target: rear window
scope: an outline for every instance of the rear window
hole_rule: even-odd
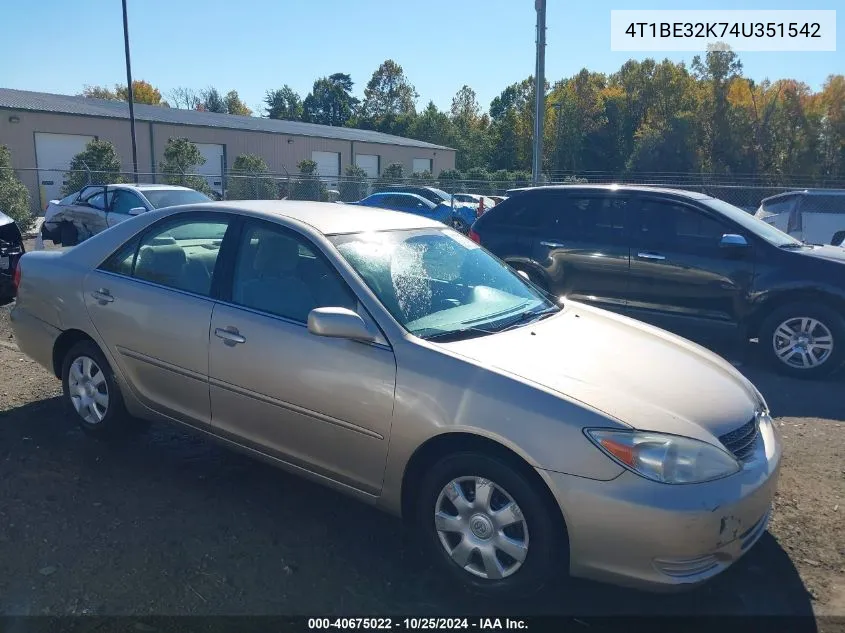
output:
[[[521,228],[539,228],[543,222],[545,206],[540,196],[534,195],[518,195],[507,199],[492,208],[490,212],[482,216],[481,224],[485,226],[505,226]]]
[[[839,195],[832,194],[828,195],[806,195],[801,208],[801,212],[822,213],[845,214],[845,194]]]
[[[144,190],[143,194],[155,209],[173,206],[177,206],[196,203],[212,202],[211,198],[204,194],[193,190],[171,190],[164,189],[160,190]]]
[[[790,196],[785,196],[762,201],[762,207],[763,211],[775,215],[791,211],[798,197],[793,195]]]

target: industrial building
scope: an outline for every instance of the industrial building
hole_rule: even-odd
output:
[[[240,154],[254,154],[264,158],[272,173],[293,175],[298,172],[297,164],[304,159],[315,160],[320,176],[330,184],[350,164],[357,164],[372,178],[377,177],[383,168],[392,163],[401,163],[408,174],[426,171],[436,175],[455,166],[455,149],[373,131],[264,118],[232,115],[136,104],[135,108],[138,170],[142,181],[155,182],[167,139],[183,136],[196,144],[207,161],[196,171],[207,177],[212,187],[220,193],[224,184],[226,171]],[[121,158],[123,171],[132,172],[132,153],[128,103],[122,102],[0,88],[0,144],[10,147],[14,167],[32,195],[34,210],[44,209],[49,200],[59,197],[64,175],[73,157],[95,138],[112,142]]]

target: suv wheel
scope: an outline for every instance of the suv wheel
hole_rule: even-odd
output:
[[[795,303],[776,309],[765,319],[761,327],[759,341],[768,363],[783,374],[800,378],[816,378],[828,375],[840,367],[845,359],[845,319],[834,310],[825,305],[817,303],[799,304]]]
[[[565,535],[553,519],[551,510],[532,482],[504,461],[478,453],[458,453],[443,458],[430,469],[423,479],[416,516],[421,529],[425,546],[443,570],[471,590],[487,595],[513,597],[536,591],[550,576],[553,569],[568,569],[558,563],[557,554],[565,543]]]
[[[62,383],[65,402],[70,413],[85,432],[97,436],[104,437],[113,436],[123,432],[129,428],[131,420],[126,410],[120,390],[110,366],[98,346],[91,341],[81,341],[73,346],[65,357],[62,369]]]

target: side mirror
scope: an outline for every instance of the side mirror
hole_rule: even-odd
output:
[[[341,338],[365,342],[372,342],[376,340],[375,335],[371,332],[362,318],[355,312],[346,308],[338,307],[324,307],[315,309],[309,312],[307,326],[309,332],[315,335],[336,338]]]
[[[845,231],[838,231],[833,237],[830,244],[837,246],[841,246],[845,247]]]
[[[144,213],[147,210],[143,207],[134,207],[136,208],[131,208],[129,211],[129,215],[134,216]]]
[[[744,236],[737,234],[724,234],[721,238],[719,244],[720,248],[734,249],[735,248],[743,248],[748,246],[748,242]]]
[[[530,281],[530,277],[529,276],[525,271],[521,270],[516,270],[517,274],[524,278],[526,281]]]

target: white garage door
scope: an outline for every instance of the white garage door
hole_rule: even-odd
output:
[[[368,178],[374,179],[378,177],[379,173],[379,155],[370,155],[356,154],[356,165],[365,171]]]
[[[432,169],[432,159],[426,158],[413,158],[413,173],[421,173],[426,172],[431,173]]]
[[[213,190],[219,194],[223,194],[223,158],[225,154],[225,146],[221,144],[213,144],[195,143],[206,162],[202,165],[197,167],[197,172],[205,177]]]
[[[61,190],[66,179],[66,173],[74,156],[83,151],[88,143],[93,140],[95,136],[44,133],[35,132],[36,160],[38,171],[40,202],[42,210],[46,208],[50,200],[61,198]]]
[[[329,186],[336,186],[340,172],[340,153],[334,152],[312,151],[312,160],[317,163],[317,172]]]

